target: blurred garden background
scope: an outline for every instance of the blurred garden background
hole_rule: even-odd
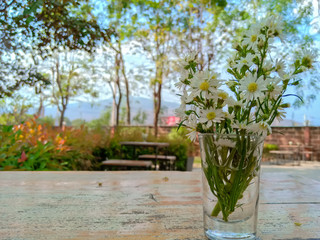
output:
[[[233,42],[251,25],[259,19],[271,14],[281,16],[285,23],[284,32],[287,40],[277,58],[288,59],[302,54],[304,49],[311,49],[315,57],[314,67],[309,73],[299,76],[304,83],[290,89],[291,93],[300,96],[303,100],[290,96],[286,100],[293,106],[286,116],[274,125],[275,133],[266,140],[266,152],[279,149],[281,145],[304,145],[305,159],[318,160],[320,140],[319,88],[320,0],[126,0],[9,0],[0,2],[0,170],[102,170],[102,162],[107,159],[134,159],[133,152],[121,145],[121,141],[145,141],[170,143],[165,154],[176,156],[175,169],[185,171],[189,156],[199,158],[198,145],[187,140],[185,129],[176,130],[180,119],[175,116],[175,109],[179,107],[180,93],[175,85],[179,78],[179,59],[195,51],[200,62],[199,68],[217,71],[224,80],[229,77],[224,71]],[[151,149],[140,149],[138,154],[150,154]]]

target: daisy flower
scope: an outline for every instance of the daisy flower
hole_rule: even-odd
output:
[[[267,84],[267,88],[268,90],[267,91],[269,95],[270,98],[276,99],[282,92],[283,86],[281,85],[282,81],[282,79],[278,78],[276,78],[269,82],[268,86]]]
[[[188,103],[192,102],[194,98],[194,96],[190,94],[189,96],[187,90],[184,89],[183,91],[183,95],[181,97],[181,102]]]
[[[232,128],[242,130],[246,130],[247,128],[247,124],[243,123],[238,123],[240,122],[236,121],[231,125]]]
[[[210,108],[205,110],[200,111],[200,115],[199,122],[202,123],[206,123],[206,127],[209,128],[214,124],[212,123],[221,122],[221,119],[222,121],[224,116],[221,109]]]
[[[254,24],[249,30],[245,32],[245,36],[242,42],[243,45],[247,45],[249,50],[250,49],[256,50],[259,38],[263,35],[260,32],[260,28],[262,27],[258,24]]]
[[[225,119],[228,119],[233,120],[234,118],[234,113],[231,113],[231,114],[228,112],[223,112],[223,115]]]
[[[189,120],[185,122],[185,126],[190,129],[190,131],[187,135],[189,139],[193,142],[196,140],[197,134],[197,130],[196,132],[198,121],[197,123],[197,119],[195,115],[190,115]]]
[[[302,65],[307,68],[309,69],[313,67],[314,60],[315,58],[315,54],[313,53],[309,50],[304,50],[303,53],[303,57],[301,61]]]
[[[189,65],[190,65],[191,62],[196,61],[196,60],[198,53],[198,52],[193,51],[189,53],[184,55],[182,59],[182,60],[179,61],[179,65],[184,68],[186,69],[185,67]]]
[[[269,36],[278,37],[283,41],[283,36],[282,31],[284,27],[283,22],[280,17],[272,16],[270,16],[270,17],[266,19],[265,24],[268,28],[268,34]]]
[[[181,69],[180,74],[179,82],[175,83],[175,85],[180,91],[185,85],[186,87],[186,80],[190,79],[189,78],[189,71],[184,69],[185,68]]]
[[[234,105],[236,101],[231,97],[230,97],[228,93],[222,90],[218,90],[216,95],[218,99],[224,100],[223,101],[223,102],[222,106],[229,105],[227,106],[232,106]]]
[[[250,75],[244,78],[240,83],[240,85],[239,90],[242,91],[243,98],[247,100],[248,101],[256,99],[262,97],[264,97],[264,91],[268,90],[267,89],[266,85],[266,81],[264,81],[263,76],[260,76],[257,80],[256,74],[254,75]]]
[[[285,74],[286,74],[285,69],[285,64],[284,60],[281,60],[277,59],[275,63],[275,70],[282,79]]]
[[[208,71],[204,71],[202,72],[198,72],[193,76],[195,77],[191,80],[190,87],[191,85],[192,89],[190,89],[192,97],[193,96],[197,96],[201,94],[203,91],[206,95],[204,96],[207,98],[209,94],[209,92],[213,93],[216,92],[217,88],[221,85],[219,80],[217,78],[217,74],[212,73]]]
[[[251,124],[247,126],[247,130],[252,132],[264,136],[264,137],[272,133],[272,130],[269,124],[265,121],[259,121],[261,122]]]
[[[248,53],[245,58],[240,58],[242,59],[237,60],[235,65],[233,65],[233,67],[238,69],[241,70],[241,68],[245,65],[249,67],[249,68],[254,64],[253,62],[253,58],[256,56],[252,55],[254,54]]]

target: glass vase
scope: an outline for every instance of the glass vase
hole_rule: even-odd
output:
[[[260,163],[262,155],[264,137],[255,135],[248,135],[239,133],[240,134],[199,134],[199,138],[202,164],[203,200],[203,207],[204,227],[205,235],[210,239],[216,239],[220,240],[229,239],[259,239],[256,237],[259,194],[260,170]]]

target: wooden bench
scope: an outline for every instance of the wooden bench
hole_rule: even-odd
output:
[[[109,167],[118,167],[123,169],[132,168],[139,168],[150,169],[152,166],[152,161],[134,160],[113,159],[112,159],[110,159],[102,162],[102,166]]]
[[[139,154],[138,159],[152,160],[155,162],[156,168],[158,168],[160,170],[174,170],[174,163],[176,160],[176,156],[165,155],[151,154],[143,154],[145,155],[140,155]]]
[[[273,162],[276,164],[280,164],[289,163],[291,162],[293,165],[298,164],[296,165],[300,165],[300,163],[296,161],[299,160],[299,155],[297,152],[288,150],[273,150],[269,152],[272,156],[274,156]]]

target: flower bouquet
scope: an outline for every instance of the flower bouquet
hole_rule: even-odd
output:
[[[293,60],[292,66],[287,66],[285,60],[276,58],[277,49],[283,42],[282,30],[283,24],[277,17],[271,16],[251,26],[243,35],[241,41],[233,44],[234,50],[232,56],[228,60],[228,81],[221,80],[217,73],[209,70],[198,71],[196,54],[192,54],[181,61],[181,77],[176,86],[184,92],[181,96],[181,107],[175,111],[181,119],[179,127],[184,126],[189,130],[188,137],[194,142],[199,134],[204,184],[204,218],[206,235],[211,239],[237,238],[254,239],[256,229],[259,188],[259,177],[260,163],[264,138],[271,133],[271,125],[275,119],[284,118],[285,110],[290,105],[284,101],[285,97],[295,95],[286,93],[290,85],[298,85],[300,81],[296,76],[312,67],[313,57],[310,51],[305,51],[303,57]],[[231,228],[229,223],[233,223]]]

